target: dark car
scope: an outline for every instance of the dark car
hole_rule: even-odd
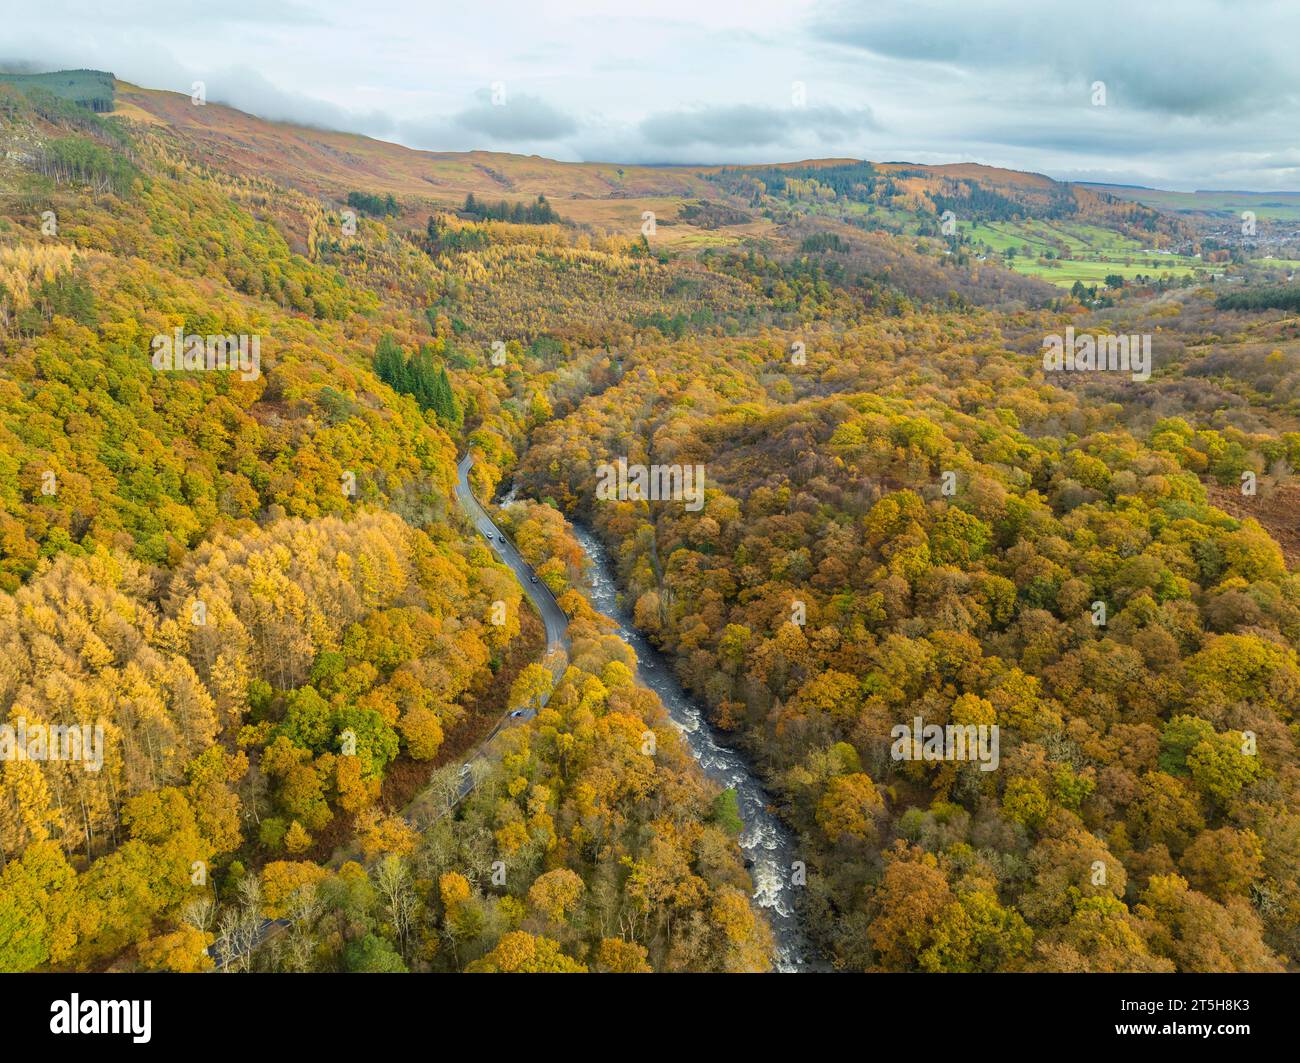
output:
[[[534,584],[538,583],[540,581],[536,575],[532,575],[530,578],[530,582]]]
[[[527,709],[518,709],[513,711],[509,714],[509,718],[514,719],[522,717],[526,715]]]
[[[506,539],[504,535],[500,535],[499,534],[498,539],[499,542],[504,544],[506,541]]]

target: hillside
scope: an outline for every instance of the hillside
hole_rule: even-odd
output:
[[[387,971],[484,969],[761,970],[771,966],[769,931],[747,900],[752,888],[719,794],[687,754],[654,695],[631,683],[627,649],[591,609],[570,604],[575,659],[555,677],[519,651],[537,632],[522,589],[450,501],[464,431],[491,417],[511,424],[547,387],[540,363],[528,379],[472,371],[388,278],[424,299],[437,267],[419,247],[363,220],[364,284],[319,249],[295,253],[277,225],[293,216],[311,238],[340,223],[297,188],[188,161],[165,126],[108,119],[51,96],[0,91],[0,567],[0,746],[0,970],[211,969]],[[514,724],[477,767],[472,792],[461,792],[460,755],[543,692],[549,696],[546,719]],[[48,726],[83,728],[95,759],[44,755],[24,737]],[[562,557],[565,533],[540,519],[517,523],[515,535]],[[684,883],[675,922],[646,910],[660,876]],[[418,831],[400,814],[415,792],[438,815]],[[260,926],[290,916],[295,930],[261,950]],[[639,754],[648,734],[658,736],[654,759]]]
[[[276,179],[314,196],[343,202],[351,191],[394,196],[403,206],[397,225],[422,226],[432,210],[460,207],[467,195],[526,203],[544,195],[561,217],[577,225],[636,235],[648,210],[656,215],[655,245],[680,251],[756,245],[790,250],[791,236],[783,222],[809,214],[871,231],[939,236],[939,214],[953,209],[963,234],[972,226],[1007,223],[1032,244],[1044,242],[1034,223],[1048,224],[1049,242],[1062,250],[1096,246],[1098,261],[1111,261],[1106,252],[1186,241],[1187,233],[1175,219],[1099,190],[1062,185],[1043,176],[967,164],[932,167],[901,163],[874,165],[853,160],[824,159],[765,167],[658,167],[563,163],[502,153],[417,151],[365,137],[264,121],[210,101],[199,107],[184,95],[117,83],[118,112],[129,119],[162,124],[194,145],[192,151],[225,172]],[[991,253],[1005,251],[1007,242],[977,229],[970,235]],[[795,186],[772,193],[772,174],[814,181],[806,190]],[[869,192],[858,177],[827,199],[841,172],[865,174]],[[1083,225],[1107,237],[1075,240]],[[946,248],[938,243],[926,249],[927,256],[941,255]],[[1067,285],[1088,272],[1068,274]]]
[[[735,791],[717,783],[642,672],[628,633],[591,606],[592,561],[570,520],[600,537],[635,625],[793,836],[800,868],[777,869],[819,964],[855,971],[1279,972],[1300,964],[1300,581],[1292,516],[1300,466],[1300,330],[1293,289],[1255,284],[1268,270],[1246,260],[1209,267],[1185,218],[1107,191],[994,168],[833,159],[750,166],[624,167],[480,152],[436,153],[281,123],[119,82],[110,114],[34,85],[0,87],[0,725],[0,971],[97,970],[732,972],[771,970],[780,960]],[[997,736],[990,757],[899,753],[895,731],[915,724]],[[97,732],[99,760],[13,751],[18,724]],[[518,552],[522,583],[456,497],[461,455],[472,487]],[[569,620],[562,657],[540,657],[542,592]],[[607,491],[610,468],[668,469],[661,492]],[[1075,334],[1136,359],[1121,372],[1073,362]],[[1073,370],[1043,357],[1068,334]],[[1251,298],[1223,301],[1219,272]],[[671,486],[698,467],[697,498]]]
[[[69,70],[56,72],[35,74],[17,74],[0,72],[0,84],[11,86],[25,92],[32,90],[44,91],[99,113],[111,112],[114,108],[116,82],[109,72],[90,70]]]
[[[541,194],[554,201],[566,219],[637,231],[641,224],[641,210],[661,207],[683,197],[700,194],[707,189],[697,173],[686,169],[553,162],[547,159],[481,151],[463,153],[418,151],[366,137],[266,121],[211,101],[198,107],[186,95],[117,83],[118,106],[137,108],[193,142],[214,167],[228,173],[271,178],[314,195],[342,201],[352,189],[396,196],[413,209],[412,223],[421,224],[431,207],[454,208],[470,193],[491,199],[530,200]]]

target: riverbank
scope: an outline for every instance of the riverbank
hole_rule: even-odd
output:
[[[735,791],[743,829],[740,845],[748,860],[755,887],[754,900],[769,920],[776,942],[776,967],[781,972],[799,972],[826,969],[818,960],[799,919],[797,899],[803,867],[794,835],[771,810],[768,792],[741,754],[719,742],[701,707],[677,683],[668,660],[636,630],[629,615],[621,605],[613,562],[601,541],[586,527],[573,523],[574,534],[590,561],[590,587],[586,593],[596,609],[619,624],[618,635],[632,647],[638,658],[637,680],[657,693],[674,723],[682,730],[692,754],[710,779]]]

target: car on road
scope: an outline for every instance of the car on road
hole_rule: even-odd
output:
[[[509,713],[509,718],[516,719],[525,716],[528,711],[525,709],[517,709]]]
[[[539,582],[539,578],[535,575],[530,576],[530,583],[536,584]]]
[[[498,539],[499,542],[504,544],[506,541],[506,539],[504,535],[500,535],[499,534]]]

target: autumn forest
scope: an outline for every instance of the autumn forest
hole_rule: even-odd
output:
[[[608,167],[486,152],[428,154],[357,136],[265,121],[224,105],[102,77],[77,86],[0,80],[0,972],[1282,972],[1300,967],[1300,330],[1293,276],[1247,248],[1210,274],[1211,223],[1107,190],[1008,170],[835,160],[775,166]],[[1014,250],[1051,229],[1134,260],[1093,281],[1060,279],[1057,252]],[[704,735],[743,764],[742,787],[708,770]],[[592,587],[607,570],[624,619],[597,608]],[[1043,351],[1067,331],[1071,363],[1052,366]]]

